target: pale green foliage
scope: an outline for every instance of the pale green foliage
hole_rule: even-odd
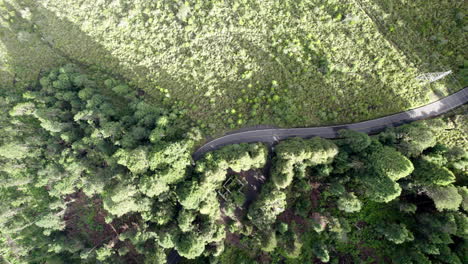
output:
[[[384,147],[379,150],[372,153],[369,158],[370,164],[375,172],[381,175],[389,178],[394,181],[396,181],[402,178],[406,177],[413,172],[414,168],[410,160],[394,149],[389,147]]]
[[[12,116],[17,116],[32,115],[34,112],[36,108],[35,109],[35,104],[31,102],[26,102],[18,104],[12,108],[9,113]]]
[[[190,153],[191,149],[191,142],[187,140],[176,142],[167,144],[162,147],[157,147],[151,154],[149,165],[150,169],[156,172],[161,180],[168,184],[178,183],[177,182],[185,177],[185,173],[187,168],[191,163],[191,158]]]
[[[220,167],[227,169],[227,168],[231,168],[232,170],[237,172],[249,170],[251,169],[262,168],[266,162],[268,151],[264,144],[256,143],[258,144],[242,144],[224,148],[219,152],[219,156],[225,161],[220,163]]]
[[[276,186],[280,188],[285,188],[289,186],[292,182],[294,178],[294,169],[295,169],[293,161],[289,160],[274,159],[274,164],[272,168],[272,179]],[[302,176],[300,175],[306,173],[298,173],[298,176]],[[304,169],[305,169],[305,166],[300,166]]]
[[[179,203],[185,208],[188,209],[196,209],[198,208],[200,203],[204,200],[207,194],[207,190],[206,190],[202,188],[201,187],[197,181],[185,181],[181,186],[177,188],[177,191],[176,191]]]
[[[315,256],[323,262],[326,263],[328,263],[330,259],[329,252],[325,245],[321,244],[319,244],[313,248],[313,252]]]
[[[399,210],[403,212],[414,214],[416,212],[417,208],[418,207],[414,204],[410,203],[400,202],[399,206]]]
[[[125,96],[132,92],[134,90],[129,87],[130,86],[123,84],[119,84],[121,85],[118,85],[111,89],[115,92],[115,93],[121,96]]]
[[[303,245],[303,244],[300,238],[296,233],[291,233],[293,234],[287,234],[285,240],[283,241],[284,245],[283,244],[284,250],[284,255],[288,258],[293,258],[291,259],[297,258],[300,256]]]
[[[405,242],[414,240],[414,236],[413,236],[412,232],[407,229],[406,225],[402,224],[383,224],[377,228],[377,231],[383,235],[388,240],[396,244],[400,244]]]
[[[144,264],[165,264],[167,260],[167,256],[163,249],[160,247],[156,247],[154,250],[154,252],[146,255]]]
[[[168,184],[159,176],[159,175],[156,174],[152,175],[142,175],[140,178],[139,187],[141,192],[150,197],[155,197],[163,193],[168,191],[170,188]]]
[[[413,172],[414,167],[410,160],[394,149],[386,146],[381,146],[379,142],[374,142],[375,145],[372,152],[366,157],[370,167],[364,173],[361,180],[366,187],[366,192],[371,199],[378,202],[388,202],[399,196],[401,192],[401,188],[396,181],[406,177]]]
[[[427,191],[426,192],[429,197],[434,201],[436,207],[438,211],[449,210],[457,210],[462,202],[463,198],[458,192],[457,188],[452,184],[445,186],[431,186],[427,187]]]
[[[271,225],[276,221],[276,217],[285,210],[286,206],[286,194],[267,185],[263,187],[260,196],[250,207],[247,216],[257,228],[262,229],[268,228]]]
[[[353,194],[355,193],[347,193],[338,199],[337,203],[338,209],[344,211],[348,213],[356,212],[360,210],[362,205],[361,201]]]
[[[71,194],[75,192],[77,188],[81,188],[81,183],[79,180],[79,175],[73,175],[66,173],[64,173],[61,178],[61,179],[53,183],[49,192],[49,196],[61,197],[65,195]]]
[[[435,185],[446,186],[456,181],[455,175],[448,169],[428,160],[427,161],[424,157],[415,162],[416,168],[412,176],[416,184],[427,185]]]
[[[220,204],[216,192],[213,191],[208,193],[206,197],[201,203],[199,209],[200,214],[206,215],[210,217],[212,219],[216,219],[220,218],[221,211],[220,210]]]
[[[195,211],[188,210],[184,209],[183,208],[180,212],[179,210],[179,214],[177,218],[178,225],[180,229],[182,232],[186,232],[190,231],[194,228],[193,224],[192,224],[195,219],[197,216]]]
[[[260,122],[294,126],[309,124],[315,125],[333,120],[340,123],[352,120],[362,120],[395,112],[426,102],[427,89],[414,78],[420,71],[419,64],[431,60],[430,65],[437,65],[433,57],[443,60],[448,69],[456,69],[460,62],[457,56],[463,57],[463,39],[458,37],[465,31],[451,22],[443,23],[424,33],[423,42],[415,49],[395,49],[386,35],[375,27],[375,23],[387,24],[388,13],[398,12],[397,8],[374,15],[378,20],[374,21],[356,4],[336,2],[302,1],[292,4],[288,1],[267,0],[261,3],[247,1],[222,2],[186,1],[134,1],[130,3],[119,1],[106,2],[61,0],[41,0],[36,6],[36,1],[21,1],[15,12],[28,8],[30,18],[22,22],[6,20],[5,38],[8,62],[7,72],[14,69],[19,72],[19,79],[35,80],[38,72],[65,60],[40,38],[53,39],[54,45],[65,51],[68,58],[89,65],[94,65],[124,77],[153,95],[158,94],[171,104],[189,109],[191,115],[221,131],[230,125],[228,117],[216,114],[233,107],[243,115],[230,122],[242,124],[247,121],[255,125]],[[390,21],[390,25],[399,28],[393,33],[400,38],[395,42],[405,41],[405,48],[414,46],[421,30],[409,30],[398,26],[407,24],[403,18],[401,23]],[[461,3],[442,4],[438,15],[453,17],[452,7],[463,8]],[[62,78],[53,86],[62,89],[75,79],[66,80]],[[363,74],[367,72],[393,73],[380,78]],[[126,94],[126,87],[110,85],[117,93]],[[424,27],[426,19],[412,20],[415,25]],[[365,2],[380,11],[380,5],[370,0]],[[25,33],[21,25],[26,28],[33,26],[38,30]],[[449,40],[443,45],[438,44],[448,33]],[[231,92],[245,87],[248,93]],[[406,9],[419,10],[423,4]],[[308,87],[308,89],[286,89],[290,87]],[[413,37],[401,36],[400,32],[406,32]],[[263,109],[251,113],[253,107]],[[431,56],[427,54],[444,54],[440,56]],[[273,88],[271,93],[264,87]],[[192,51],[188,57],[185,50]]]
[[[169,226],[171,227],[166,227],[163,229],[159,229],[158,231],[157,242],[159,246],[166,249],[170,248],[174,248],[175,245],[177,241],[177,239],[180,233],[179,229],[173,226]]]
[[[10,142],[3,145],[0,145],[0,156],[3,157],[10,159],[22,159],[28,157],[30,157],[37,154],[35,152],[31,150],[31,148],[26,145],[19,142]]]
[[[173,201],[168,200],[164,200],[157,203],[156,204],[156,208],[152,210],[151,219],[150,221],[157,223],[159,225],[164,225],[170,222],[174,219],[176,212],[176,208]]]
[[[255,144],[237,144],[224,147],[219,150],[209,153],[201,160],[197,162],[196,170],[202,174],[202,182],[218,184],[225,180],[227,169],[231,169],[237,172],[261,168],[265,165],[267,157],[268,151],[265,145],[260,143]]]
[[[207,168],[202,172],[200,180],[202,184],[206,187],[212,186],[211,187],[211,188],[215,188],[221,184],[222,182],[226,180],[227,172],[228,167],[225,168],[219,167],[216,164],[215,166],[211,166]]]
[[[100,261],[105,261],[108,257],[112,256],[113,252],[114,251],[110,248],[104,246],[96,250],[96,259]]]
[[[266,147],[262,144],[241,144],[228,146],[216,151],[206,154],[197,164],[195,169],[199,176],[199,180],[186,181],[179,186],[176,191],[179,201],[184,208],[189,209],[199,209],[202,214],[215,218],[219,217],[220,211],[216,195],[216,190],[220,188],[222,183],[226,178],[227,170],[231,169],[235,171],[240,171],[261,168],[266,163],[267,151]]]
[[[135,186],[121,183],[115,186],[105,195],[103,200],[104,208],[110,213],[118,217],[130,212],[136,212],[149,211],[151,203],[149,199],[139,196]]]
[[[387,202],[391,201],[396,198],[401,194],[401,188],[398,183],[385,176],[378,174],[371,174],[364,177],[364,184],[366,187],[366,192],[369,198],[377,202]]]
[[[330,164],[334,157],[338,152],[338,148],[332,141],[317,137],[311,139],[307,139],[295,138],[283,141],[275,147],[275,151],[280,159],[290,160],[294,163],[304,162],[312,166],[320,164]]]
[[[128,240],[138,249],[138,247],[143,246],[144,246],[145,242],[151,239],[157,238],[157,234],[155,232],[148,230],[144,230],[140,229],[136,230],[135,229],[131,229],[119,234],[119,239],[123,241]]]
[[[420,122],[409,125],[405,125],[397,129],[397,133],[399,141],[397,146],[402,153],[408,156],[413,157],[418,156],[426,149],[432,147],[437,143],[434,131],[428,126],[423,122]]]
[[[113,155],[117,160],[118,164],[122,165],[126,167],[133,173],[142,173],[146,172],[149,167],[148,154],[148,149],[145,147],[140,147],[130,151],[124,149],[120,149]]]
[[[299,138],[290,139],[282,142],[275,147],[276,153],[277,155],[272,168],[272,179],[276,186],[280,188],[285,188],[292,183],[295,173],[295,164],[305,164],[300,166],[303,170],[308,166],[315,166],[321,164],[328,164],[332,162],[334,157],[338,154],[338,147],[331,141],[316,137],[312,139],[306,140]]]
[[[31,124],[40,122],[39,147],[22,144],[36,141],[31,138],[14,143],[8,138],[1,141],[9,144],[0,156],[16,160],[1,165],[0,203],[15,205],[18,211],[7,209],[4,213],[18,216],[13,220],[34,219],[48,211],[49,200],[81,189],[102,199],[110,217],[130,213],[141,221],[140,230],[128,239],[142,256],[150,256],[143,249],[156,250],[154,263],[164,262],[164,252],[159,248],[142,247],[140,243],[154,238],[144,222],[155,221],[150,226],[158,230],[158,242],[168,249],[177,246],[183,256],[193,258],[204,253],[208,257],[215,247],[219,255],[225,228],[214,220],[220,217],[216,190],[225,179],[228,167],[236,171],[263,167],[267,151],[234,147],[206,162],[203,168],[188,176],[186,168],[191,162],[192,142],[172,142],[185,127],[181,116],[152,106],[162,104],[186,113],[208,130],[225,130],[227,125],[266,123],[289,125],[350,122],[394,112],[427,102],[429,90],[451,90],[457,87],[447,80],[428,89],[413,78],[431,65],[446,66],[456,71],[463,68],[463,15],[461,2],[435,1],[428,6],[406,1],[396,4],[392,1],[357,1],[352,3],[337,1],[264,1],[260,4],[254,1],[133,1],[9,0],[0,5],[2,28],[0,54],[2,67],[0,77],[14,75],[5,87],[27,79],[36,80],[38,71],[64,61],[53,49],[73,60],[122,75],[140,88],[140,97],[133,101],[137,90],[112,80],[106,80],[107,90],[100,94],[101,87],[69,67],[60,68],[28,88],[33,91],[40,83],[46,96],[36,97],[35,92],[28,93],[25,99],[35,99],[38,110],[29,102],[17,105],[10,113],[16,118],[14,133],[22,134],[25,130],[19,119]],[[12,239],[0,238],[0,244],[12,247],[12,255],[32,255],[28,262],[75,263],[65,257],[80,251],[80,245],[71,250],[59,243],[62,232],[54,232],[52,239],[41,236],[43,227],[29,228]],[[411,166],[397,155],[388,155],[385,162],[373,164],[368,191],[381,201],[387,201],[401,190],[395,180],[406,177]],[[298,159],[288,157],[278,159],[277,187],[288,187],[296,176],[306,178],[306,167],[330,163],[330,152],[307,156],[315,150],[293,153]],[[420,131],[403,131],[396,144],[408,156],[417,157],[434,142],[425,128]],[[445,244],[431,254],[431,260],[458,263],[447,245],[453,233],[440,230],[426,234],[434,241]],[[175,227],[177,199],[197,213],[197,221],[189,221],[194,217],[181,217],[182,229],[189,230],[192,224],[196,226],[188,239]],[[434,49],[423,49],[402,25],[410,24],[405,17],[394,17],[396,13],[408,13],[415,18],[421,42]],[[367,151],[370,137],[360,134],[347,137],[352,152]],[[286,192],[266,188],[263,198],[272,193],[280,210],[286,208]],[[288,256],[297,257],[300,252],[300,239],[288,240]],[[434,14],[449,14],[454,19],[433,25],[425,18]],[[273,203],[265,201],[266,222],[274,221],[278,213]],[[333,176],[333,168],[328,165],[313,169],[323,175]],[[100,245],[97,250],[98,260],[104,260],[110,251]],[[328,252],[325,248],[318,256],[324,262],[329,260]],[[463,172],[463,160],[449,166]],[[183,189],[185,177],[197,186]],[[17,256],[4,256],[6,262],[20,262]],[[60,226],[56,218],[39,224]],[[51,169],[44,161],[58,163],[58,169]],[[440,12],[413,12],[432,9],[434,4]],[[251,225],[246,225],[243,232],[253,234]],[[76,156],[85,162],[70,165]],[[365,166],[369,165],[358,158],[354,162]],[[379,13],[388,2],[391,9]],[[334,232],[341,228],[336,224],[329,229]],[[272,248],[273,242],[267,239],[266,248]],[[386,23],[398,30],[386,30]],[[121,95],[107,100],[107,94]],[[29,238],[30,245],[19,245]],[[441,185],[453,180],[448,176]],[[398,242],[402,236],[391,236]],[[50,138],[42,141],[42,133]],[[393,40],[404,33],[402,40]],[[401,186],[412,180],[404,179]],[[367,4],[360,10],[360,2]],[[408,165],[398,169],[399,163]],[[410,49],[414,43],[419,49]]]
[[[57,133],[61,132],[65,130],[67,126],[67,124],[58,122],[57,121],[53,121],[39,117],[38,119],[40,122],[41,127],[48,131],[53,133]]]
[[[65,223],[62,218],[63,214],[61,213],[49,213],[47,214],[42,216],[34,223],[38,226],[46,229],[53,230],[63,230],[65,227]]]
[[[141,164],[147,165],[152,173],[148,173],[140,178],[140,190],[146,195],[150,197],[155,197],[169,190],[171,184],[174,184],[182,180],[186,175],[186,169],[191,163],[191,159],[190,152],[191,142],[185,139],[184,141],[169,143],[162,146],[156,146],[149,156],[149,160],[147,164],[146,158],[140,158]],[[146,155],[145,151],[142,155]]]
[[[456,188],[458,188],[458,191],[460,195],[461,195],[463,199],[462,204],[461,204],[463,209],[467,212],[468,212],[468,188],[465,186],[461,186]]]

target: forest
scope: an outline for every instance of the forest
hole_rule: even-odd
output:
[[[144,92],[99,72],[89,74],[70,64],[51,71],[21,94],[14,90],[2,89],[1,106],[6,114],[1,115],[0,167],[1,183],[0,192],[2,212],[0,216],[1,258],[7,263],[166,263],[169,255],[180,255],[179,263],[462,263],[467,259],[468,201],[467,177],[468,153],[462,144],[445,143],[444,132],[460,129],[466,131],[466,115],[454,113],[447,117],[418,122],[387,130],[374,136],[343,129],[338,140],[329,140],[317,137],[309,139],[294,138],[282,141],[271,150],[261,143],[231,145],[209,153],[195,163],[190,156],[201,136],[200,131],[190,126],[186,115],[141,101]],[[248,180],[265,176],[258,188],[251,188]]]
[[[355,131],[328,127],[337,137],[291,137],[268,144],[260,139],[218,148],[209,144],[225,135],[264,128],[283,129],[346,125],[401,113],[435,102],[455,93],[462,95],[468,85],[467,25],[467,3],[457,0],[157,0],[0,0],[0,264],[299,264],[432,264],[468,264],[468,105],[424,114],[434,117],[365,134]],[[194,154],[206,145],[210,150],[199,157]]]

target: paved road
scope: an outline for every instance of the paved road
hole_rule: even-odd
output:
[[[318,136],[325,138],[335,138],[338,136],[337,132],[342,129],[349,129],[370,134],[374,134],[382,131],[388,127],[398,126],[403,124],[440,115],[460,106],[468,102],[468,86],[463,89],[449,96],[424,106],[403,112],[371,120],[355,123],[321,127],[301,128],[279,129],[257,129],[249,131],[234,131],[226,135],[210,141],[194,152],[193,159],[198,160],[207,152],[218,149],[223,146],[231,144],[262,142],[272,145],[282,140],[292,137],[308,138]]]

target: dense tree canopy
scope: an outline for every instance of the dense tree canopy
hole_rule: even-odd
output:
[[[309,166],[316,166],[322,164],[327,164],[331,163],[334,157],[338,152],[336,145],[329,141],[317,137],[310,140],[305,140],[298,138],[288,140],[283,143],[278,145],[275,150],[276,154],[276,159],[274,163],[271,176],[273,181],[278,188],[286,188],[291,184],[295,175],[299,177],[304,174],[304,170]]]
[[[1,90],[0,105],[5,114],[0,116],[0,207],[0,251],[2,260],[13,263],[165,263],[167,256],[177,252],[185,263],[253,263],[260,259],[267,262],[306,263],[311,261],[334,262],[345,256],[357,264],[367,260],[362,256],[373,255],[377,261],[388,258],[404,263],[462,263],[466,256],[468,192],[466,186],[467,151],[463,148],[444,145],[439,136],[444,126],[421,122],[392,129],[375,136],[343,130],[338,140],[292,138],[279,142],[270,152],[264,144],[240,144],[227,146],[207,154],[195,163],[190,155],[202,138],[198,130],[191,127],[189,118],[183,113],[155,105],[142,98],[143,93],[102,73],[85,72],[73,65],[67,65],[50,72],[39,80],[38,84],[21,93],[7,89]]]

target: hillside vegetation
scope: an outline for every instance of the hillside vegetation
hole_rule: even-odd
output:
[[[463,11],[463,1],[384,1],[374,0],[320,1],[316,0],[288,1],[139,1],[1,0],[3,57],[5,77],[18,83],[36,80],[38,72],[61,64],[67,60],[90,66],[96,66],[128,79],[134,85],[145,90],[148,95],[180,110],[187,110],[202,129],[212,134],[247,125],[267,124],[281,126],[305,126],[348,122],[368,119],[409,109],[466,86],[466,22]],[[415,78],[423,73],[453,70],[453,74],[433,85],[423,83]]]

